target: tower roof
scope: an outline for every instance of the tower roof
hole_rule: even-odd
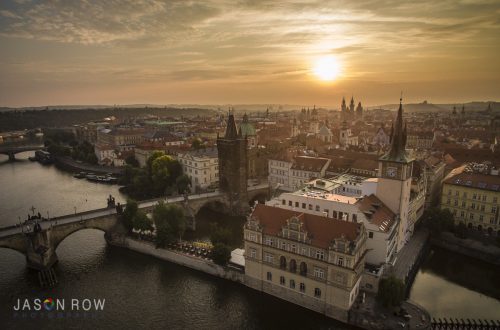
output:
[[[406,124],[403,128],[403,117],[402,119],[403,112],[402,103],[402,99],[400,99],[400,103],[395,123],[391,141],[391,146],[389,151],[379,159],[387,161],[401,162],[406,163],[411,161],[410,157],[407,154],[405,149],[406,145],[406,137],[407,133]]]
[[[230,111],[229,113],[226,131],[225,134],[225,138],[228,139],[236,139],[238,135],[233,113]]]

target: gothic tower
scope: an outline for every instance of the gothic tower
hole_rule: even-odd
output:
[[[225,135],[223,138],[217,138],[219,177],[219,186],[221,190],[226,193],[230,202],[232,210],[236,211],[236,213],[240,213],[248,206],[247,189],[247,139],[238,133],[234,119],[234,115],[231,110],[229,113]]]
[[[401,249],[409,239],[413,230],[412,225],[408,223],[408,217],[411,187],[413,159],[409,157],[405,149],[406,145],[407,132],[406,125],[403,126],[403,117],[402,100],[400,100],[400,104],[395,123],[391,132],[391,145],[389,151],[384,155],[379,158],[379,165],[378,174],[379,180],[376,195],[395,213],[399,215],[397,252]]]

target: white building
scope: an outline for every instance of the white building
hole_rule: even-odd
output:
[[[323,216],[327,219],[337,219],[350,222],[363,223],[368,232],[367,247],[369,251],[366,258],[366,262],[373,265],[380,266],[386,263],[394,263],[396,255],[398,218],[385,204],[373,194],[366,196],[347,195],[341,191],[352,184],[343,185],[344,177],[337,181],[331,180],[315,180],[307,184],[303,189],[290,193],[283,193],[278,197],[267,202],[267,205]],[[376,190],[376,181],[366,180],[367,191]],[[364,191],[360,186],[359,192]]]
[[[317,157],[303,156],[298,156],[292,159],[294,160],[276,159],[271,159],[268,161],[269,171],[269,181],[271,185],[275,186],[279,185],[279,189],[287,191],[293,191],[299,189],[307,182],[315,178],[323,178],[330,163],[331,159]]]
[[[217,147],[212,148],[202,149],[177,154],[177,157],[183,168],[184,173],[191,178],[191,190],[200,189],[204,189],[209,187],[218,185],[219,179],[218,156]]]

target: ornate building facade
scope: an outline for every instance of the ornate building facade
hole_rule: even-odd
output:
[[[366,233],[363,224],[324,218],[320,216],[258,204],[253,211],[244,228],[245,252],[245,272],[247,285],[261,291],[343,321],[347,321],[348,313],[358,294],[366,251]]]

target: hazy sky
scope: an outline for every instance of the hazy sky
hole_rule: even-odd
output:
[[[275,103],[339,106],[342,95],[351,96],[367,105],[398,102],[400,91],[404,90],[405,102],[459,102],[500,99],[500,0],[466,0],[378,1],[362,0],[330,1],[321,0],[269,1],[222,0],[206,1],[149,1],[143,0],[70,1],[1,0],[0,8],[0,106],[56,105],[61,104],[202,103],[206,104]],[[341,75],[332,82],[321,81],[311,71],[317,60],[328,55],[335,57],[341,68]]]

